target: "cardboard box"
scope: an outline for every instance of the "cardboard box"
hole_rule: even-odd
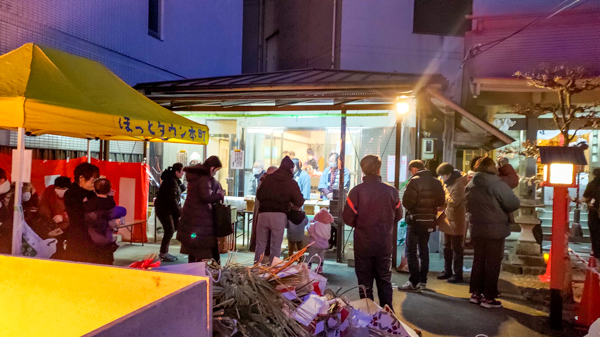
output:
[[[0,274],[4,282],[0,282],[0,336],[100,336],[104,337],[121,336],[212,336],[212,290],[210,280],[205,277],[148,271],[138,269],[65,262],[0,255]],[[165,312],[178,312],[165,320]]]
[[[254,211],[255,201],[256,200],[246,200],[246,211],[252,212]]]

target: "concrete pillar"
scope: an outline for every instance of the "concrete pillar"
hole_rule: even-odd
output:
[[[537,143],[537,134],[539,125],[537,117],[531,116],[526,118],[526,140],[529,140],[530,142]],[[526,158],[526,176],[529,177],[533,176],[537,174],[537,166],[535,158]]]

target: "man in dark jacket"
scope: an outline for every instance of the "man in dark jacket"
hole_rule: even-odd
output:
[[[365,287],[359,291],[361,299],[365,296],[373,300],[373,281],[375,280],[377,287],[380,306],[388,305],[393,311],[392,301],[393,293],[391,282],[391,255],[393,251],[393,230],[402,217],[402,210],[398,190],[382,182],[380,174],[381,160],[379,156],[373,155],[367,155],[361,161],[360,165],[364,175],[363,182],[350,190],[342,215],[346,224],[355,228],[354,237],[355,270],[359,284]]]
[[[178,229],[179,219],[181,215],[181,195],[183,186],[180,179],[183,177],[183,165],[180,163],[175,163],[172,167],[168,167],[161,175],[161,184],[155,202],[155,207],[156,215],[163,227],[164,232],[159,255],[162,261],[167,262],[173,262],[178,258],[168,253],[169,249],[169,245],[175,231]]]
[[[400,291],[415,292],[419,292],[426,287],[427,280],[427,276],[429,269],[429,253],[428,244],[430,235],[435,229],[435,220],[437,216],[438,208],[442,207],[445,203],[445,193],[441,182],[429,171],[425,169],[424,163],[420,160],[414,160],[409,163],[409,169],[412,175],[405,192],[403,196],[402,202],[407,211],[406,219],[408,226],[406,242],[406,254],[408,261],[410,275],[409,280],[402,286],[397,287]]]
[[[596,168],[592,170],[594,178],[587,186],[583,195],[588,205],[588,224],[593,256],[600,262],[600,217],[599,213],[600,207],[600,168]],[[600,268],[600,264],[596,265]]]
[[[257,229],[257,239],[255,257],[255,262],[260,261],[262,255],[265,251],[269,234],[271,239],[270,246],[270,264],[275,257],[280,257],[284,232],[288,221],[287,214],[291,206],[302,207],[304,203],[304,199],[299,187],[293,177],[294,162],[286,155],[281,163],[280,167],[274,173],[267,176],[261,183],[256,196],[259,202],[259,215]]]
[[[466,187],[467,210],[472,226],[471,234],[474,244],[474,258],[470,284],[471,302],[486,308],[499,308],[503,305],[497,300],[498,292],[497,287],[502,260],[504,256],[504,239],[510,235],[510,225],[509,214],[517,210],[520,206],[520,200],[515,195],[512,190],[498,175],[498,171],[493,160],[487,157],[479,160],[475,167],[475,174],[471,182]]]

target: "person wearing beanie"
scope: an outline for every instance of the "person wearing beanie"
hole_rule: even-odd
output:
[[[292,207],[302,207],[304,203],[304,199],[299,187],[293,177],[294,162],[286,155],[281,162],[280,167],[273,173],[265,177],[258,188],[256,198],[259,203],[259,211],[257,227],[256,241],[255,262],[259,262],[266,249],[268,237],[271,239],[270,246],[270,254],[269,258],[271,263],[275,257],[280,257],[281,251],[281,247],[286,226],[288,222],[287,214]]]
[[[312,258],[316,255],[320,256],[319,266],[317,269],[317,273],[323,273],[323,264],[326,250],[329,246],[329,241],[331,233],[331,224],[334,220],[333,217],[326,208],[323,208],[315,215],[313,223],[307,228],[310,236],[310,242],[312,245],[308,248],[309,254],[307,259],[309,270],[312,266]]]
[[[373,280],[376,283],[380,305],[383,306],[387,305],[393,310],[392,302],[393,294],[391,279],[391,259],[394,248],[393,240],[397,239],[393,237],[394,228],[402,218],[402,208],[398,190],[382,182],[380,174],[382,162],[380,157],[375,155],[367,155],[360,162],[361,169],[365,175],[362,183],[356,186],[349,192],[342,215],[346,224],[354,228],[354,244],[355,270],[359,285],[365,287],[359,291],[361,298],[373,299]]]
[[[464,238],[466,231],[466,206],[465,191],[467,183],[467,178],[464,173],[455,169],[450,163],[443,163],[437,168],[436,172],[443,181],[446,198],[445,213],[448,226],[444,227],[440,225],[440,229],[444,234],[444,270],[436,279],[445,280],[450,283],[463,283]]]

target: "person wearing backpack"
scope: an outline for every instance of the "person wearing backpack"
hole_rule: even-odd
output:
[[[444,206],[445,202],[445,193],[441,182],[434,176],[432,172],[425,169],[424,163],[420,160],[414,160],[409,163],[409,169],[412,175],[402,199],[402,203],[406,209],[406,220],[408,225],[406,243],[406,252],[410,275],[409,279],[403,286],[399,286],[397,290],[408,292],[420,292],[426,288],[427,276],[429,269],[429,253],[428,244],[430,235],[435,229],[435,225],[438,209]]]

